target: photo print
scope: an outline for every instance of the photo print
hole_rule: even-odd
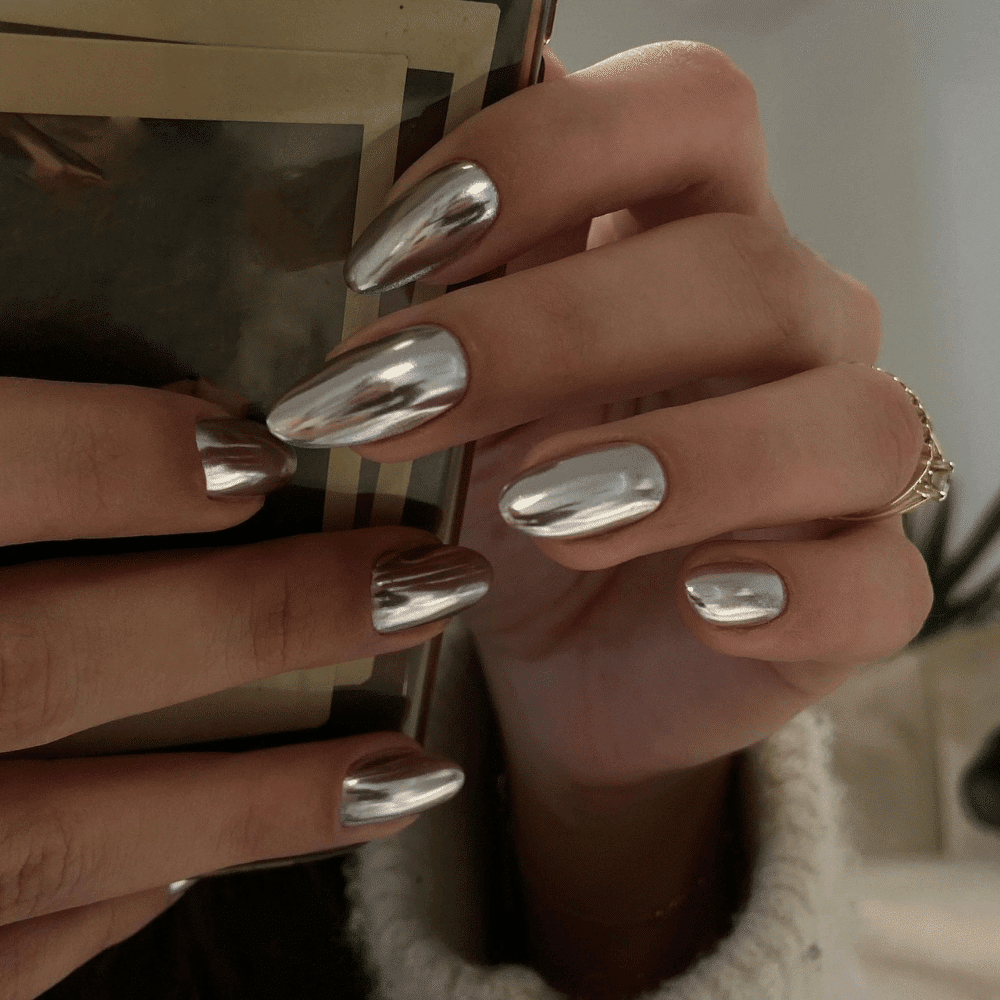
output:
[[[313,373],[341,338],[381,315],[440,292],[428,287],[382,297],[356,296],[343,285],[342,262],[354,239],[377,214],[395,177],[482,103],[496,36],[498,12],[493,5],[461,2],[407,4],[290,2],[275,18],[275,5],[218,0],[208,12],[189,2],[78,5],[0,0],[0,224],[11,237],[0,251],[0,336],[8,350],[6,375],[169,386],[204,378],[261,414],[295,382]],[[132,750],[320,726],[347,707],[360,719],[376,704],[396,713],[377,727],[406,725],[406,690],[420,690],[431,653],[421,650],[288,674],[78,734],[49,748],[52,755]],[[446,538],[456,517],[442,498],[455,494],[468,457],[462,448],[409,463],[377,465],[344,448],[301,451],[294,485],[273,496],[247,527],[259,534],[227,543],[312,531],[400,523],[417,524]]]

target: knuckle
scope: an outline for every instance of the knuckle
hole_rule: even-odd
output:
[[[261,676],[270,676],[301,668],[312,657],[312,653],[322,642],[322,624],[325,619],[320,605],[321,595],[310,592],[304,574],[295,570],[303,565],[290,551],[291,558],[284,560],[276,552],[270,559],[266,571],[259,573],[256,585],[251,592],[247,633],[253,666]]]
[[[706,43],[689,41],[663,43],[669,48],[673,63],[682,65],[692,73],[694,85],[700,93],[709,97],[716,104],[728,109],[736,109],[741,117],[757,119],[757,94],[752,80],[732,59],[719,49]]]
[[[274,809],[274,803],[280,801],[280,796],[273,797],[260,791],[266,787],[264,782],[257,789],[246,787],[241,796],[241,804],[235,811],[229,823],[225,825],[223,839],[227,842],[218,844],[220,856],[257,860],[278,855],[274,845],[281,839],[274,833],[280,811]]]
[[[70,898],[80,884],[87,867],[85,853],[78,838],[74,836],[65,817],[51,811],[43,816],[25,816],[23,844],[10,845],[6,851],[5,871],[0,879],[0,921],[14,922],[59,909],[58,902]]]
[[[742,297],[737,312],[753,328],[768,332],[773,340],[772,354],[790,360],[799,359],[812,364],[816,356],[815,346],[806,332],[815,330],[811,308],[813,272],[808,255],[801,246],[763,220],[749,216],[727,214],[718,216],[716,224],[722,228],[724,240],[734,257],[737,280],[732,285],[733,293]]]
[[[857,575],[865,584],[857,588],[849,619],[854,629],[844,637],[845,647],[857,650],[858,634],[864,636],[866,660],[885,659],[902,651],[920,631],[933,605],[933,589],[925,563],[918,549],[900,532],[886,522],[871,522],[862,532],[866,543]]]
[[[61,472],[62,494],[66,503],[76,508],[84,497],[88,509],[111,514],[119,507],[118,498],[124,488],[118,472],[128,458],[86,409],[82,407],[71,425],[66,427],[63,441],[57,447],[58,453],[68,458]]]
[[[286,672],[294,667],[295,596],[293,584],[285,572],[271,573],[268,579],[256,588],[251,604],[248,634],[251,645],[251,656],[257,672],[264,677]]]
[[[66,732],[73,711],[74,699],[70,690],[58,682],[54,650],[44,631],[37,627],[8,620],[0,632],[0,730],[3,734],[3,745],[10,750],[47,742]]]
[[[591,354],[595,348],[593,330],[594,322],[585,297],[580,295],[579,287],[568,278],[562,268],[550,269],[545,282],[532,297],[532,309],[536,311],[536,323],[539,329],[545,330],[546,336],[539,339],[539,350],[545,350],[545,367],[560,370],[568,385],[578,380],[586,380],[595,359]]]

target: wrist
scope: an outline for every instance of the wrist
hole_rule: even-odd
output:
[[[604,1000],[633,996],[682,971],[727,933],[745,894],[747,860],[744,855],[738,759],[728,758],[626,787],[595,787],[545,771],[539,781],[529,768],[512,767],[510,777],[511,806],[530,961],[558,988],[575,997]]]
[[[548,772],[541,781],[531,769],[509,769],[511,807],[514,820],[514,836],[523,878],[533,895],[579,917],[608,925],[639,923],[673,908],[711,868],[722,840],[732,841],[730,817],[732,795],[738,794],[737,759],[730,757],[623,786],[590,785]]]

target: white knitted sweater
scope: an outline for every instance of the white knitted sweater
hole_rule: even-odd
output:
[[[751,894],[729,937],[682,975],[667,981],[651,996],[663,1000],[864,1000],[871,994],[853,951],[857,924],[851,906],[843,895],[848,854],[840,837],[841,791],[829,774],[829,724],[817,711],[801,713],[774,736],[748,752],[744,798],[754,854]],[[471,643],[461,626],[453,626],[445,637],[427,746],[452,758],[466,767],[467,785],[455,800],[429,813],[394,839],[370,844],[360,852],[349,880],[349,897],[353,907],[352,928],[379,983],[384,1000],[553,1000],[560,996],[529,967],[481,965],[487,905],[479,823],[488,822],[480,783],[484,703],[479,685],[470,683],[469,671],[474,663]]]

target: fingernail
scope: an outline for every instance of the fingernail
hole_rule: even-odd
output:
[[[468,548],[439,545],[429,545],[402,552],[388,553],[378,560],[373,569],[371,588],[373,626],[381,634],[389,634],[452,616],[482,599],[488,592],[492,578],[492,571],[487,559]]]
[[[381,213],[363,232],[346,259],[344,271],[346,284],[357,293],[382,293],[416,281],[467,251],[483,237],[496,218],[499,210],[499,192],[484,169],[473,162],[458,162],[443,167],[426,177]]]
[[[468,368],[463,347],[453,335],[439,326],[425,325],[408,328],[374,343],[359,346],[337,357],[322,371],[293,388],[275,405],[267,419],[267,426],[277,438],[305,447],[332,447],[376,441],[405,432],[441,415],[462,399],[468,384]]]
[[[690,603],[703,619],[716,625],[752,625],[772,620],[782,613],[786,604],[786,592],[782,579],[771,570],[709,571],[702,569],[685,581],[685,586]]]
[[[659,507],[666,494],[665,473],[655,455],[646,446],[624,444],[555,461],[528,471],[505,488],[499,502],[500,513],[508,524],[529,535],[552,538],[574,538],[587,536],[641,520]]]
[[[207,495],[214,499],[263,495],[289,481],[296,471],[296,456],[292,450],[272,436],[264,425],[253,421],[232,419],[210,419],[199,422],[196,429],[197,444],[205,471]]]
[[[458,766],[444,758],[431,756],[418,751],[399,751],[361,760],[353,767],[344,780],[340,812],[341,826],[351,826],[388,821],[419,813],[445,802],[455,796],[464,784],[464,774]]]
[[[188,878],[171,882],[168,887],[168,894],[172,900],[176,900],[191,888],[198,880],[197,878]]]

